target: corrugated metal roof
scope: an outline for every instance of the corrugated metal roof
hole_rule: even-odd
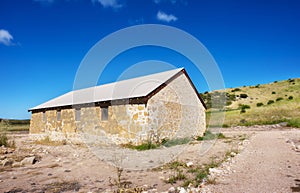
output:
[[[174,76],[182,70],[183,68],[176,69],[159,73],[148,75],[130,79],[102,85],[88,88],[79,90],[72,91],[53,99],[46,102],[33,108],[29,109],[29,111],[48,108],[67,106],[98,102],[118,100],[121,99],[125,99],[145,97],[160,86],[165,83]]]

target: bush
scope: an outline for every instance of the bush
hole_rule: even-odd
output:
[[[232,90],[230,91],[232,92],[241,91],[241,89],[240,88],[236,88]]]
[[[276,101],[279,101],[284,99],[281,97],[277,98]]]
[[[274,91],[272,91],[272,94],[276,94],[276,92]]]
[[[8,139],[6,135],[7,134],[0,134],[0,146],[3,146],[7,147],[8,145]]]
[[[240,122],[242,124],[244,124],[248,122],[244,119],[241,119]]]
[[[255,88],[259,88],[260,86],[260,84],[257,84],[255,87]]]
[[[246,94],[242,94],[244,93],[240,94],[240,98],[247,98],[249,96]]]
[[[14,148],[16,147],[15,145],[15,141],[13,140],[9,141],[8,138],[5,133],[0,133],[0,146],[2,146]]]
[[[232,104],[232,102],[230,101],[226,101],[226,106],[228,106]]]
[[[169,140],[167,139],[163,139],[161,144],[166,147],[169,147],[179,145],[187,144],[192,140],[189,138],[176,138],[174,139]]]
[[[210,131],[206,131],[202,137],[198,137],[197,140],[199,141],[208,140],[212,140],[217,138],[218,139],[222,139],[226,138],[223,133],[217,133],[215,134]]]
[[[136,145],[138,146],[128,143],[130,144],[122,144],[122,147],[133,149],[135,149],[139,151],[149,150],[151,149],[155,149],[159,147],[159,145],[151,143],[152,142],[146,142],[148,143],[144,143],[140,145]]]
[[[291,100],[293,99],[293,96],[289,96],[288,99]]]
[[[274,81],[274,83],[277,83],[279,81]]]
[[[252,108],[248,105],[243,104],[239,104],[239,108],[242,109],[249,109]]]
[[[246,110],[245,109],[241,109],[240,113],[243,114],[241,113],[246,113]]]
[[[263,106],[263,103],[257,103],[256,106],[259,107]]]
[[[273,101],[275,100],[269,100],[267,104],[269,105],[275,102]]]

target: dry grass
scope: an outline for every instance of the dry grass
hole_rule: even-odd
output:
[[[50,192],[54,193],[67,192],[78,192],[81,187],[81,185],[76,181],[60,181],[52,183],[46,185],[42,190],[41,192]]]
[[[59,146],[66,145],[66,141],[65,140],[59,141],[55,141],[51,140],[49,136],[46,136],[46,137],[40,140],[37,140],[33,142],[36,144],[50,146]]]
[[[230,105],[226,107],[225,118],[223,125],[227,126],[248,125],[252,125],[273,124],[283,122],[287,122],[289,126],[300,127],[300,79],[293,79],[292,83],[290,80],[273,83],[264,85],[248,87],[240,87],[241,90],[234,92],[237,96],[243,93],[247,93],[248,97],[244,99],[239,98]],[[222,116],[222,112],[210,110],[207,114],[207,121],[210,121],[211,125],[219,125],[219,118],[217,118]],[[246,109],[246,113],[241,113],[239,107],[239,106],[243,105],[249,105],[251,109]],[[267,105],[268,100],[272,100],[276,101],[273,104]],[[232,89],[226,89],[224,92],[232,93]],[[262,103],[265,105],[257,107],[257,103]],[[213,113],[214,117],[214,120],[209,120]],[[289,96],[293,96],[293,100],[288,100]],[[280,100],[275,100],[279,98],[283,98]]]
[[[6,132],[23,131],[29,131],[30,124],[29,120],[13,120],[5,119],[1,119],[0,122],[0,131],[2,132]]]

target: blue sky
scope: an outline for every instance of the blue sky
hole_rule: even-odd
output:
[[[82,60],[91,47],[104,37],[123,28],[140,24],[162,24],[172,26],[186,31],[202,42],[214,57],[222,73],[226,87],[234,87],[246,85],[253,85],[291,78],[300,77],[300,1],[294,0],[152,0],[0,0],[0,60],[1,70],[0,83],[1,87],[0,118],[30,118],[30,114],[27,109],[72,90],[76,72]],[[200,92],[209,90],[201,74],[197,73],[192,63],[182,56],[169,50],[156,47],[145,47],[126,51],[117,57],[108,65],[99,81],[99,84],[116,81],[122,72],[134,64],[148,60],[155,60],[167,62],[177,67],[185,67]],[[154,67],[148,63],[135,75],[168,69],[165,66]]]

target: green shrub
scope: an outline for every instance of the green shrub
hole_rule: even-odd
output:
[[[283,100],[283,98],[281,97],[279,97],[275,100],[278,101]]]
[[[232,102],[230,101],[226,101],[226,106],[228,106],[232,104]]]
[[[5,133],[0,133],[0,147],[3,146],[7,147],[14,148],[16,147],[15,142],[14,140],[10,140],[9,142],[8,138]]]
[[[241,89],[240,88],[236,88],[230,91],[233,92],[241,91]]]
[[[292,100],[293,98],[293,96],[289,96],[288,99],[288,100]]]
[[[279,81],[274,81],[274,83],[277,83]]]
[[[192,140],[189,138],[174,138],[176,139],[172,139],[170,140],[166,139],[162,140],[162,143],[161,144],[166,147],[169,147],[179,145],[187,144]]]
[[[225,139],[227,137],[222,133],[218,133],[216,134],[218,139]]]
[[[260,84],[257,84],[255,87],[255,88],[259,88],[260,86]]]
[[[300,119],[295,118],[295,119],[288,120],[288,122],[287,126],[291,127],[295,127],[300,128]]]
[[[230,126],[227,124],[223,124],[222,127],[224,128],[228,128]]]
[[[7,134],[2,133],[1,135],[0,133],[0,146],[4,146],[7,147],[8,145],[8,139],[6,135]]]
[[[148,150],[153,149],[155,149],[159,147],[159,145],[148,142],[146,143],[144,143],[140,145],[136,145],[138,146],[128,143],[130,144],[123,144],[122,147],[133,149],[140,151]]]
[[[243,104],[239,104],[239,108],[242,109],[249,109],[252,108],[248,105]]]
[[[288,79],[288,81],[291,83],[296,81],[293,79]]]
[[[273,101],[275,100],[270,100],[266,103],[269,105],[275,102]]]
[[[259,107],[263,106],[263,103],[259,102],[261,103],[257,103],[256,106]]]
[[[220,133],[217,133],[215,134],[210,131],[206,131],[203,136],[197,138],[198,141],[208,140],[212,140],[218,138],[218,139],[222,139],[226,138],[224,134]]]
[[[246,94],[242,94],[244,93],[240,94],[240,98],[247,98],[249,96]]]
[[[240,123],[243,124],[247,123],[246,119],[242,119],[241,118]]]
[[[246,110],[245,109],[241,109],[240,113],[243,114],[241,113],[246,113]]]
[[[276,94],[276,92],[274,91],[272,91],[272,94]]]

